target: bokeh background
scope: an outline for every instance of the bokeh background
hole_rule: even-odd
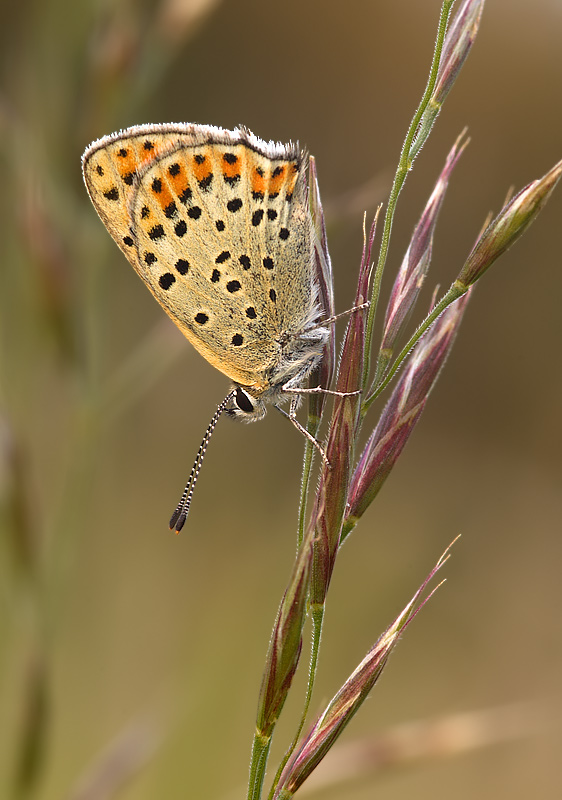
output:
[[[338,311],[350,307],[362,243],[362,217],[386,197],[405,131],[425,84],[439,9],[439,2],[176,0],[153,2],[40,0],[5,4],[1,11],[0,372],[0,489],[2,505],[0,552],[0,798],[106,798],[102,791],[81,792],[104,751],[130,767],[131,779],[113,795],[128,800],[243,797],[257,694],[272,621],[293,560],[302,441],[278,414],[247,428],[222,419],[209,449],[187,527],[177,538],[166,527],[208,420],[227,390],[227,380],[202,360],[169,322],[106,233],[87,197],[80,175],[80,154],[91,140],[130,124],[184,120],[232,127],[244,123],[265,139],[297,139],[315,155],[328,222]],[[446,569],[447,583],[408,631],[374,694],[347,732],[348,740],[380,736],[397,725],[524,701],[529,704],[513,740],[453,757],[399,762],[346,786],[322,791],[324,798],[439,798],[560,796],[562,634],[560,620],[562,483],[561,479],[562,195],[560,188],[532,228],[478,285],[449,362],[414,435],[383,491],[341,554],[333,579],[314,711],[319,710],[406,601],[452,538],[463,534]],[[490,209],[499,210],[507,191],[543,175],[562,155],[562,7],[557,0],[488,0],[478,41],[401,196],[384,291],[451,144],[467,124],[472,141],[455,171],[438,226],[432,270],[418,314],[435,284],[452,281]],[[291,734],[302,694],[302,675],[276,741],[276,757]]]

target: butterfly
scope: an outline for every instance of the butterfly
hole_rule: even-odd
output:
[[[86,148],[82,158],[83,175],[90,198],[107,230],[170,318],[205,359],[232,380],[233,387],[219,407],[208,428],[185,491],[170,524],[178,530],[183,527],[207,443],[222,411],[248,422],[263,418],[270,403],[284,413],[306,437],[318,444],[297,420],[295,414],[302,392],[327,390],[304,388],[308,376],[319,363],[330,335],[328,309],[323,308],[317,262],[319,247],[308,203],[306,156],[297,145],[262,141],[243,126],[232,131],[212,126],[183,123],[135,126],[99,139]],[[289,401],[289,414],[278,406]]]

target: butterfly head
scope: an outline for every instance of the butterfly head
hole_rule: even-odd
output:
[[[237,386],[230,405],[225,409],[227,414],[232,417],[247,422],[257,421],[263,418],[266,413],[266,405],[261,397],[255,396],[241,386]]]

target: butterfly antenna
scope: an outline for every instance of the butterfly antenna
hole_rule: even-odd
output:
[[[235,396],[237,390],[233,390],[227,396],[219,405],[209,424],[199,448],[188,480],[179,502],[174,512],[171,517],[169,524],[170,529],[179,533],[183,527],[187,518],[194,490],[210,438],[222,413]]]

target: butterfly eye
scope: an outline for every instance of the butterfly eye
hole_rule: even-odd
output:
[[[254,407],[252,403],[248,394],[240,388],[238,387],[236,391],[235,402],[239,409],[247,413],[251,413],[254,411]]]

